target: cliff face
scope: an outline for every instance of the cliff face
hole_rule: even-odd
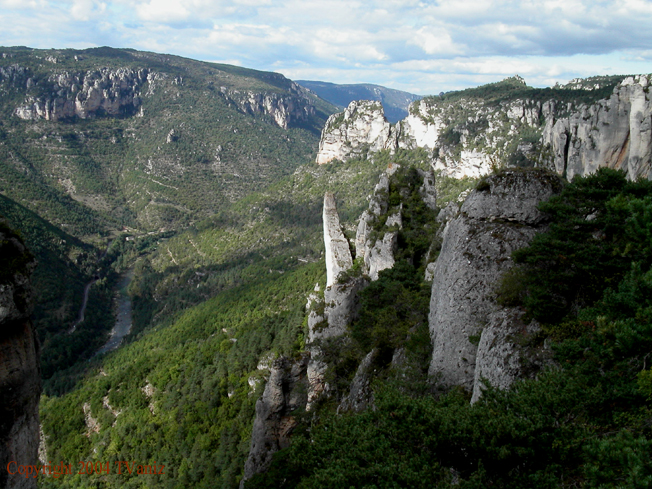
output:
[[[629,179],[644,178],[652,178],[652,106],[649,95],[650,75],[640,75],[635,77],[629,77],[617,86],[610,97],[591,105],[584,105],[575,113],[568,117],[556,119],[552,117],[548,118],[542,138],[542,143],[550,149],[551,164],[558,173],[566,176],[569,180],[576,175],[585,175],[595,172],[599,166],[625,170]]]
[[[522,78],[514,77],[459,97],[428,97],[412,104],[407,117],[392,127],[383,126],[382,108],[368,109],[374,104],[363,101],[351,104],[344,113],[333,115],[323,130],[317,162],[326,163],[334,158],[344,160],[360,156],[364,147],[371,151],[423,148],[430,153],[432,167],[453,178],[477,177],[487,174],[496,166],[538,166],[550,168],[569,179],[576,175],[587,175],[604,166],[624,170],[631,179],[652,177],[652,116],[649,93],[651,75],[638,75],[616,83],[616,79],[594,80],[575,80],[568,85],[540,91],[526,86]],[[502,96],[494,95],[502,89]]]
[[[349,269],[352,265],[352,259],[348,241],[344,235],[340,225],[339,217],[337,211],[334,195],[328,191],[324,196],[323,215],[324,243],[325,243],[325,257],[327,273],[327,287],[332,286],[336,281],[338,276],[341,272]]]
[[[34,73],[32,69],[18,64],[0,68],[0,83],[6,83],[26,94],[23,102],[14,109],[13,114],[23,120],[44,119],[50,121],[68,120],[76,118],[89,119],[105,116],[128,116],[136,114],[142,104],[143,98],[152,95],[162,84],[184,85],[184,76],[172,76],[168,73],[158,72],[148,68],[104,68],[82,71],[57,69],[56,58],[50,60],[54,66],[45,73]],[[217,93],[244,114],[268,116],[272,122],[283,129],[306,122],[315,116],[315,108],[305,89],[293,82],[283,83],[272,79],[272,83],[281,83],[285,91],[236,89],[221,85]]]
[[[431,153],[433,167],[445,175],[457,178],[482,176],[488,173],[506,157],[507,147],[520,131],[530,128],[538,128],[552,110],[552,104],[528,99],[507,100],[498,104],[475,97],[448,102],[431,97],[410,104],[409,116],[390,127],[385,119],[380,105],[366,101],[352,102],[344,112],[330,117],[322,133],[317,162],[323,164],[335,158],[343,160],[359,156],[365,144],[370,151],[423,148]],[[519,78],[517,83],[525,87],[524,82]]]
[[[254,115],[264,114],[272,118],[275,124],[284,129],[288,129],[292,125],[308,121],[315,113],[315,107],[305,95],[302,88],[292,81],[289,87],[289,96],[273,92],[260,92],[235,90],[222,86],[220,92],[224,98],[234,104],[242,113]]]
[[[244,487],[245,481],[257,473],[267,470],[271,462],[273,453],[289,445],[291,431],[297,425],[293,412],[299,408],[305,407],[307,390],[306,381],[306,368],[308,359],[306,355],[294,363],[283,357],[276,359],[271,366],[269,377],[262,395],[256,403],[256,416],[253,427],[249,456],[245,464],[244,477],[240,487]]]
[[[527,245],[543,225],[543,217],[536,207],[539,202],[547,199],[561,188],[559,179],[545,172],[537,171],[507,171],[487,178],[465,201],[458,216],[448,222],[444,231],[442,248],[434,267],[429,321],[433,350],[429,373],[443,387],[461,386],[479,396],[481,391],[481,378],[489,378],[495,386],[506,387],[523,373],[519,359],[520,351],[513,333],[526,327],[520,321],[522,312],[501,308],[494,300],[496,286],[502,274],[512,266],[511,252]]]
[[[29,70],[21,69],[27,94],[23,103],[15,109],[15,115],[22,119],[29,120],[43,119],[53,121],[77,117],[84,119],[105,115],[113,116],[134,114],[141,103],[141,90],[147,82],[153,90],[154,81],[163,76],[145,69],[136,70],[125,68],[112,69],[105,68],[98,70],[73,73],[67,71],[51,73],[47,78],[38,80],[29,75]]]
[[[334,159],[345,160],[360,155],[366,149],[377,151],[388,148],[390,143],[390,124],[385,118],[382,105],[376,102],[362,100],[351,102],[344,112],[330,116],[322,132],[317,159],[317,164],[325,164]]]
[[[18,237],[3,226],[0,230],[0,467],[0,487],[15,488],[36,488],[36,479],[17,474],[11,476],[7,470],[7,464],[13,461],[20,465],[29,464],[37,464],[37,452],[39,444],[39,427],[38,406],[41,388],[38,358],[38,344],[29,318],[31,306],[31,294],[29,278],[35,265],[34,260]]]

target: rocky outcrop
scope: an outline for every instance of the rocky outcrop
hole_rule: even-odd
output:
[[[337,280],[339,274],[350,269],[353,264],[348,241],[342,232],[333,194],[326,192],[324,200],[323,220],[324,224],[324,239],[326,251],[327,284],[322,297],[313,293],[309,299],[308,332],[308,349],[311,357],[307,370],[309,388],[306,410],[310,411],[321,396],[328,393],[329,386],[325,379],[327,367],[323,357],[320,345],[322,341],[342,336],[346,331],[347,326],[353,318],[358,308],[358,293],[367,283],[363,277],[350,277],[342,281]]]
[[[253,115],[265,115],[271,117],[275,124],[284,129],[309,120],[315,113],[315,108],[309,98],[305,96],[304,89],[294,82],[290,82],[288,89],[290,95],[273,92],[265,92],[243,91],[228,88],[224,86],[220,87],[220,94],[228,101],[232,103],[243,113]]]
[[[396,208],[386,218],[382,234],[372,233],[374,225],[383,215],[388,213],[389,209],[388,199],[390,175],[398,169],[396,164],[390,171],[382,173],[370,201],[369,208],[363,212],[360,218],[356,234],[356,258],[362,258],[364,265],[364,272],[373,280],[377,280],[380,271],[393,267],[395,262],[394,256],[397,246],[398,229],[402,228],[401,208]]]
[[[330,387],[326,380],[327,365],[323,358],[321,343],[325,340],[329,340],[340,337],[346,333],[347,327],[354,318],[359,307],[358,292],[369,283],[362,277],[350,278],[343,283],[336,283],[324,289],[323,303],[317,295],[314,299],[316,303],[309,313],[308,320],[308,350],[310,354],[310,360],[307,368],[308,386],[308,394],[306,410],[310,411],[318,400],[324,395],[329,395]]]
[[[527,99],[507,100],[498,104],[486,102],[481,97],[472,97],[449,101],[433,96],[410,104],[409,115],[392,127],[385,120],[380,105],[366,101],[352,102],[345,111],[330,117],[322,133],[317,162],[323,164],[335,159],[345,160],[361,155],[365,149],[372,153],[384,149],[388,150],[423,148],[430,152],[433,167],[447,176],[456,178],[481,176],[487,174],[506,159],[508,143],[524,128],[538,129],[551,109],[543,102]],[[525,87],[525,83],[520,77],[514,77],[502,83],[510,83]]]
[[[74,73],[65,71],[51,74],[46,78],[38,80],[29,76],[24,84],[29,94],[22,105],[16,108],[15,115],[22,119],[29,120],[43,119],[53,121],[75,118],[86,119],[104,115],[113,116],[134,115],[141,104],[141,91],[145,83],[149,83],[151,89],[155,81],[163,76],[145,69],[135,70],[128,68],[120,68],[113,70],[104,68],[99,70]]]
[[[482,395],[485,383],[500,389],[508,389],[514,381],[536,371],[546,362],[549,355],[546,349],[530,347],[528,341],[534,335],[540,331],[540,326],[535,320],[528,323],[523,320],[524,311],[514,308],[501,308],[490,313],[480,336],[477,350],[475,370],[471,403],[475,403]]]
[[[284,357],[276,358],[271,367],[269,377],[262,395],[256,403],[256,415],[253,426],[249,456],[246,460],[243,479],[239,487],[244,487],[246,480],[250,478],[257,473],[267,470],[276,451],[289,446],[290,434],[297,423],[294,413],[297,409],[305,407],[307,399],[307,355],[294,362]]]
[[[585,175],[593,173],[600,167],[606,167],[624,170],[630,179],[643,178],[652,178],[652,104],[649,97],[650,75],[641,75],[634,77],[629,77],[617,86],[611,96],[594,104],[581,106],[578,111],[568,117],[556,119],[552,116],[547,120],[541,143],[549,148],[552,168],[570,180],[576,175]]]
[[[328,119],[322,133],[316,160],[318,164],[328,163],[334,159],[345,161],[361,154],[366,150],[374,152],[390,147],[390,124],[385,118],[382,105],[377,102],[363,100],[351,102],[344,112],[332,115]]]
[[[461,386],[470,391],[475,390],[475,382],[488,375],[485,368],[476,376],[477,359],[482,358],[482,365],[505,363],[507,357],[518,358],[511,349],[509,355],[495,346],[491,339],[501,336],[494,330],[499,329],[504,336],[514,322],[495,302],[495,289],[500,278],[512,265],[511,252],[528,244],[543,225],[543,216],[537,208],[538,203],[547,199],[561,188],[559,178],[542,170],[518,171],[510,170],[487,178],[468,197],[462,206],[459,215],[448,222],[444,231],[442,248],[434,267],[429,319],[433,351],[429,372],[442,387]],[[513,369],[501,379],[500,386],[508,385],[519,373],[515,363],[508,363]]]
[[[491,88],[504,92],[504,99],[496,101],[490,93],[486,98],[469,90],[469,95],[454,98],[428,97],[411,104],[408,116],[390,128],[385,122],[380,108],[371,108],[371,102],[352,103],[345,112],[331,116],[322,134],[317,162],[326,163],[336,158],[344,161],[370,151],[423,148],[429,152],[433,168],[450,178],[481,177],[496,168],[508,166],[541,166],[550,168],[570,180],[573,176],[591,174],[601,167],[623,169],[631,180],[639,177],[652,178],[652,114],[649,93],[652,75],[637,75],[617,83],[618,77],[596,77],[592,79],[572,81],[569,85],[555,87],[566,92],[565,98],[555,90],[549,90],[543,99],[511,96],[509,90],[521,90],[527,86],[520,77],[509,78]],[[600,101],[597,93],[604,94],[609,87],[615,87],[612,95]],[[578,92],[577,100],[568,100],[567,92],[572,89]]]
[[[6,465],[14,460],[18,465],[36,465],[38,460],[37,454],[39,445],[39,424],[38,407],[41,388],[38,355],[38,344],[30,319],[32,299],[29,278],[36,262],[26,249],[21,239],[5,227],[0,224],[0,468],[0,487],[15,488],[36,488],[36,478],[25,478],[24,474],[9,475]]]
[[[374,399],[373,392],[371,388],[371,380],[374,372],[373,363],[378,354],[378,349],[374,349],[368,353],[360,363],[350,386],[348,394],[343,398],[338,407],[337,412],[351,411],[358,412],[365,410],[369,405],[373,405]]]
[[[334,195],[327,191],[324,197],[323,214],[323,222],[325,249],[325,255],[327,275],[327,287],[332,286],[336,281],[338,276],[341,272],[349,269],[352,265],[352,259],[348,241],[343,232],[340,223],[335,200]]]

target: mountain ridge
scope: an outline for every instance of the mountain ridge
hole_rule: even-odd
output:
[[[327,82],[303,80],[297,80],[297,83],[309,89],[325,100],[341,108],[346,108],[353,100],[370,100],[382,102],[386,117],[390,122],[395,123],[407,116],[409,107],[411,103],[423,97],[400,90],[388,88],[380,85],[363,83],[361,84],[338,84]]]

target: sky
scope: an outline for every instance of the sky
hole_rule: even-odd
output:
[[[450,0],[432,1],[392,0],[365,1],[332,0],[0,0],[0,47],[21,45],[37,48],[125,47],[278,72],[292,79],[320,80],[336,83],[372,83],[423,95],[493,83],[518,73],[530,86],[544,87],[592,75],[651,73],[652,65],[652,0],[520,0]]]

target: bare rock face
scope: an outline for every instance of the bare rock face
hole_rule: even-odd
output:
[[[49,78],[34,82],[34,78],[28,78],[26,82],[27,93],[30,93],[21,106],[16,108],[15,115],[22,119],[29,120],[43,119],[53,121],[75,118],[87,119],[103,115],[115,116],[124,115],[133,115],[141,104],[141,89],[145,83],[149,83],[151,90],[155,81],[162,75],[151,73],[145,69],[135,70],[127,68],[112,69],[104,68],[100,70],[76,73],[64,72],[50,74]]]
[[[17,474],[11,476],[7,470],[7,464],[14,461],[19,465],[34,465],[38,464],[39,428],[38,406],[41,389],[37,340],[29,318],[32,300],[29,279],[35,265],[35,261],[19,238],[5,227],[0,225],[0,467],[0,487],[15,488],[36,488],[36,479]]]
[[[356,258],[362,258],[364,263],[364,272],[373,280],[377,280],[380,271],[393,267],[395,261],[394,257],[397,247],[398,234],[395,229],[402,229],[402,207],[395,208],[390,211],[388,206],[389,176],[390,171],[381,174],[380,179],[370,200],[369,208],[361,215],[356,234]],[[384,233],[380,236],[372,237],[372,223],[388,211],[391,213],[386,218]],[[395,164],[392,173],[398,169]]]
[[[359,302],[358,293],[369,283],[363,278],[352,278],[344,283],[335,283],[324,290],[324,302],[315,310],[311,310],[308,317],[308,349],[310,353],[310,360],[307,368],[308,384],[308,394],[306,410],[310,411],[318,400],[324,395],[329,395],[330,387],[326,380],[327,365],[323,359],[322,351],[320,345],[321,341],[340,337],[346,333],[348,324],[354,319],[359,308]]]
[[[275,452],[289,446],[290,435],[297,422],[292,412],[306,405],[307,381],[306,369],[309,357],[305,356],[294,362],[284,357],[277,358],[271,366],[270,375],[262,395],[256,403],[256,415],[253,426],[250,450],[245,466],[243,479],[240,487],[244,487],[245,481],[257,473],[267,470]]]
[[[220,94],[228,101],[232,103],[242,112],[246,114],[257,115],[263,114],[269,116],[277,126],[287,130],[291,125],[307,121],[315,112],[314,106],[305,95],[305,89],[292,81],[289,88],[290,95],[284,95],[274,92],[264,92],[242,91],[220,87]]]
[[[512,266],[511,252],[528,244],[543,225],[543,217],[536,207],[539,202],[547,199],[561,188],[559,177],[541,171],[507,171],[488,177],[465,201],[458,216],[448,222],[444,231],[442,249],[434,267],[429,320],[433,351],[429,372],[443,387],[460,386],[472,392],[476,378],[476,359],[479,355],[488,363],[486,346],[479,352],[478,342],[485,329],[492,324],[492,314],[502,309],[494,302],[495,288],[502,274]],[[502,321],[503,329],[510,323]]]
[[[650,74],[627,78],[615,88],[613,94],[607,99],[601,100],[590,106],[583,106],[571,116],[556,120],[551,116],[547,121],[542,140],[543,144],[550,147],[553,169],[569,179],[576,175],[587,175],[593,173],[600,167],[606,167],[624,170],[630,179],[643,178],[652,178],[652,105],[649,94]]]
[[[351,383],[348,395],[343,398],[337,409],[338,413],[348,411],[360,412],[366,409],[369,405],[373,405],[374,399],[373,393],[371,389],[371,382],[373,371],[373,363],[379,351],[375,348],[369,352],[361,362]]]
[[[330,116],[323,129],[316,161],[320,164],[325,164],[336,158],[343,161],[361,154],[363,150],[367,148],[371,151],[378,151],[389,147],[390,137],[390,124],[385,118],[382,106],[379,102],[361,100],[351,102],[344,112]]]
[[[393,267],[395,263],[394,255],[397,249],[398,233],[394,232],[386,232],[381,239],[376,240],[374,244],[370,246],[369,242],[366,243],[365,252],[365,263],[369,277],[373,280],[377,280],[379,276],[379,272]]]
[[[527,375],[528,370],[537,371],[546,361],[548,356],[545,350],[528,347],[528,339],[541,329],[536,320],[527,324],[523,321],[524,311],[514,308],[504,308],[490,313],[486,324],[482,331],[478,345],[472,398],[470,403],[475,403],[482,395],[485,382],[500,389],[508,389],[514,381]]]
[[[328,191],[324,196],[323,217],[324,236],[325,246],[325,254],[327,273],[327,287],[333,285],[336,281],[338,276],[341,272],[350,269],[353,263],[348,241],[342,231],[336,206],[334,195]]]

